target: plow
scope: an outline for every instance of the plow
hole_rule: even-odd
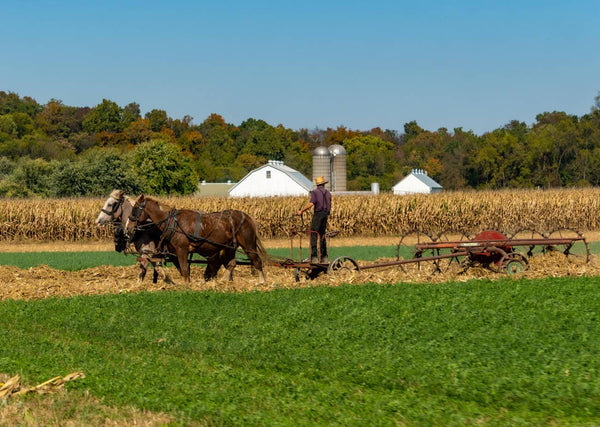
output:
[[[560,229],[547,233],[543,233],[531,230],[523,230],[510,236],[496,230],[485,230],[472,237],[459,233],[450,234],[444,233],[434,237],[419,231],[414,231],[404,234],[398,243],[396,258],[365,264],[360,264],[349,256],[340,256],[329,262],[311,262],[303,255],[302,236],[308,232],[293,231],[290,235],[290,257],[279,260],[270,260],[269,264],[276,267],[293,269],[296,282],[303,277],[313,279],[322,274],[335,274],[366,270],[398,267],[404,273],[415,272],[430,274],[444,273],[454,266],[460,272],[476,266],[480,266],[502,274],[515,275],[525,271],[529,268],[530,257],[553,253],[559,253],[563,255],[561,262],[583,264],[590,262],[590,251],[586,239],[580,232],[570,229]],[[325,237],[333,237],[338,233],[333,231]]]

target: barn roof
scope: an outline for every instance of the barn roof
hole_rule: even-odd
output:
[[[230,195],[236,187],[245,185],[243,184],[249,177],[254,175],[265,169],[269,168],[276,169],[288,177],[294,182],[304,189],[309,193],[313,188],[312,181],[307,178],[300,172],[284,164],[283,161],[269,160],[268,163],[251,171],[228,191]]]
[[[417,178],[426,185],[431,188],[442,188],[442,186],[434,180],[428,176],[426,172],[424,170],[420,169],[412,169],[411,174]]]
[[[267,164],[255,170],[259,170],[264,168],[270,166],[286,174],[287,175],[300,185],[309,191],[313,190],[313,185],[311,180],[310,180],[298,171],[286,165],[281,161],[270,160]]]
[[[428,187],[432,189],[442,189],[442,186],[430,177],[427,174],[425,170],[419,169],[413,169],[410,174],[405,177],[392,187],[397,188],[403,187],[405,183],[409,181],[411,177],[418,179],[422,183]]]

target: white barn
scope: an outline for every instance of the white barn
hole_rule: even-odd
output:
[[[229,197],[258,197],[281,196],[306,196],[313,189],[313,185],[311,181],[299,172],[287,166],[281,161],[269,160],[267,164],[260,167],[250,172],[229,190]]]
[[[419,169],[413,169],[409,175],[408,175],[392,187],[393,194],[398,195],[403,195],[419,193],[437,193],[442,191],[442,186],[427,175],[426,171]]]

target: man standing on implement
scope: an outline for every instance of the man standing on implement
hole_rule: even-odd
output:
[[[323,177],[317,177],[315,181],[317,188],[310,192],[311,197],[309,202],[301,209],[297,211],[297,215],[301,216],[303,212],[314,206],[314,213],[310,228],[311,248],[311,263],[319,263],[317,239],[320,238],[320,259],[321,263],[329,263],[327,251],[325,235],[326,231],[328,218],[331,208],[331,193],[324,187],[327,182]]]

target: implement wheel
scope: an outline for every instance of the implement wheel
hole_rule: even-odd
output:
[[[498,271],[505,274],[510,275],[516,275],[521,273],[527,270],[529,266],[528,263],[527,258],[521,254],[515,252],[511,252],[506,254],[500,261],[498,265]]]
[[[548,235],[548,239],[579,239],[577,240],[566,244],[552,245],[547,246],[543,249],[545,253],[562,253],[568,262],[578,265],[582,265],[588,263],[590,260],[590,251],[587,243],[582,234],[576,230],[563,228],[555,230]]]
[[[356,261],[349,257],[344,256],[340,256],[332,261],[329,265],[327,269],[327,274],[335,274],[335,276],[344,279],[352,277],[355,271],[359,271],[360,269]]]

